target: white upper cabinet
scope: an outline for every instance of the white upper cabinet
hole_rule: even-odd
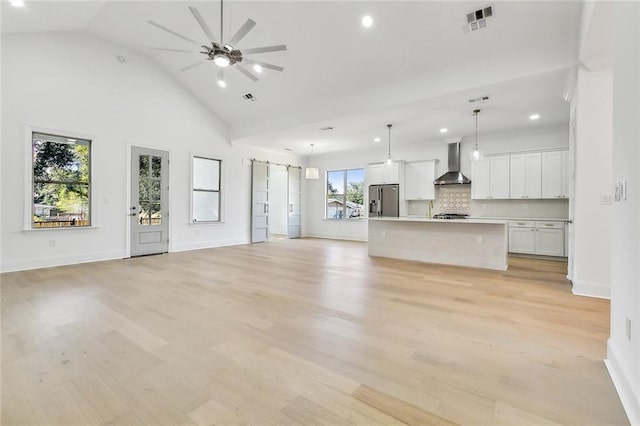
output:
[[[471,191],[473,199],[502,199],[509,198],[509,155],[501,155],[489,157],[476,161],[472,161],[471,176]]]
[[[535,199],[541,197],[541,184],[542,180],[541,161],[541,153],[529,153],[527,154],[515,154],[510,156],[510,198],[515,199]]]
[[[542,153],[542,162],[541,166],[542,174],[542,198],[568,198],[569,162],[568,151],[551,151]]]
[[[486,199],[491,198],[490,175],[490,160],[487,158],[471,162],[471,197],[474,199]]]
[[[401,162],[395,161],[390,164],[385,163],[377,163],[369,165],[368,182],[369,185],[384,184],[400,184],[403,176],[403,169]]]
[[[407,162],[405,165],[405,198],[408,200],[431,200],[435,199],[435,191],[433,182],[436,177],[436,160],[429,160],[427,161],[419,161]]]

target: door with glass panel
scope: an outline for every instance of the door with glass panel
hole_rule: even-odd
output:
[[[269,163],[252,160],[252,218],[251,239],[252,243],[263,242],[268,239],[269,227],[268,215],[269,211],[269,199],[268,195],[269,187]]]
[[[168,203],[169,187],[168,172],[169,152],[137,147],[132,147],[131,199],[129,216],[130,222],[130,256],[136,256],[163,253],[168,252]]]
[[[301,167],[288,166],[288,215],[287,228],[288,238],[301,238]]]

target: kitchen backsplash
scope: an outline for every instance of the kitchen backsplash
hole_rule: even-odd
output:
[[[442,187],[436,188],[435,200],[433,204],[432,214],[443,213],[459,213],[477,217],[519,218],[564,219],[568,218],[568,200],[564,199],[558,200],[553,199],[537,200],[472,200],[470,186],[462,187]],[[428,209],[428,201],[408,201],[408,215],[426,216]]]

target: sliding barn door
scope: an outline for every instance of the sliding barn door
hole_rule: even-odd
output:
[[[269,163],[252,160],[252,202],[251,239],[252,243],[263,242],[268,239],[268,212],[269,207],[268,200],[269,178]]]
[[[302,171],[300,167],[296,167],[288,166],[288,211],[287,230],[288,238],[301,238],[301,177]]]

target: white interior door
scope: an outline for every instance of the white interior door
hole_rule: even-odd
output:
[[[130,222],[130,256],[136,256],[163,253],[168,252],[168,207],[169,185],[168,175],[169,169],[169,152],[137,147],[132,147],[131,179]]]
[[[269,163],[252,160],[252,224],[251,239],[252,243],[263,242],[267,240],[269,231],[268,225],[269,199],[268,195],[269,185]]]
[[[299,167],[288,166],[288,211],[287,230],[288,238],[301,238],[301,183],[302,169]]]

